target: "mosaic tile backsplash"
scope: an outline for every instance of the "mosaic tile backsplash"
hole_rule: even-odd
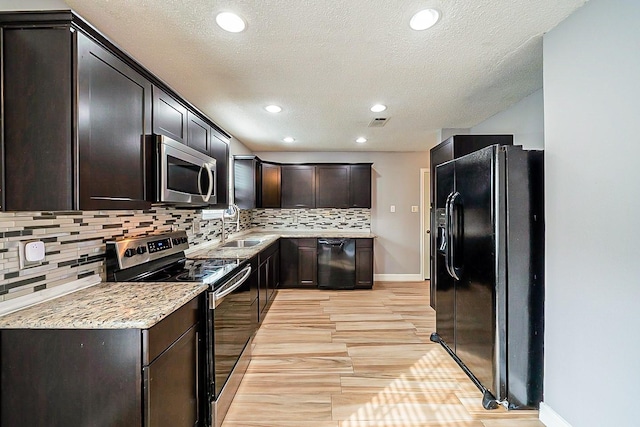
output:
[[[191,247],[212,240],[220,239],[222,224],[220,219],[203,220],[201,211],[163,207],[155,207],[150,210],[122,211],[17,212],[0,213],[0,302],[67,283],[95,274],[105,279],[105,241],[181,229],[187,230]],[[252,228],[275,229],[333,229],[370,230],[371,215],[369,209],[255,209],[241,211],[240,231]],[[19,241],[40,240],[45,243],[45,260],[42,265],[19,270]],[[226,223],[227,232],[235,232],[236,223]]]
[[[327,208],[325,209],[253,209],[252,214],[251,227],[279,230],[313,229],[317,230],[322,229],[335,229],[359,231],[371,230],[371,209],[339,209]]]

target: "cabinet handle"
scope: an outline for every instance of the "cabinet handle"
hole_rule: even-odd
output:
[[[199,387],[200,373],[199,375],[200,369],[200,343],[199,338],[200,334],[197,330],[195,339],[196,343],[196,352],[195,375],[195,383],[196,405],[196,419],[200,419],[199,414],[200,416],[200,410],[199,412],[200,404]]]

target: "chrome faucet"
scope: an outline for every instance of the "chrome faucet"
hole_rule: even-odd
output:
[[[222,229],[222,237],[221,242],[224,244],[226,240],[226,224],[225,220],[229,219],[233,220],[236,224],[236,232],[240,232],[240,211],[239,207],[235,204],[231,204],[228,209],[221,211]]]

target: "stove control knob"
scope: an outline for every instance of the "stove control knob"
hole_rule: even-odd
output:
[[[136,249],[136,253],[141,255],[147,252],[147,250],[145,246],[140,246]]]
[[[188,241],[187,237],[182,237],[181,239],[181,243],[183,243],[183,244],[188,242]]]
[[[124,255],[126,257],[132,257],[136,254],[136,250],[132,248],[130,248],[125,250]]]
[[[178,238],[173,238],[172,240],[174,245],[179,245],[180,243],[180,239]]]

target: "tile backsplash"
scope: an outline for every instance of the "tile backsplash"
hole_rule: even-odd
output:
[[[317,209],[252,209],[252,215],[251,226],[268,229],[279,230],[313,229],[317,230],[326,229],[343,229],[355,231],[363,230],[369,230],[371,226],[371,209],[349,209],[319,208]]]
[[[67,283],[95,274],[105,280],[105,241],[175,230],[187,230],[191,247],[213,240],[221,239],[221,219],[202,220],[202,211],[158,206],[148,210],[120,211],[11,212],[0,212],[0,302]],[[333,229],[370,230],[371,216],[370,209],[255,209],[241,211],[240,231],[252,228],[277,229]],[[19,241],[40,240],[45,243],[45,260],[42,265],[19,270]],[[235,232],[236,223],[226,223],[227,232]]]

